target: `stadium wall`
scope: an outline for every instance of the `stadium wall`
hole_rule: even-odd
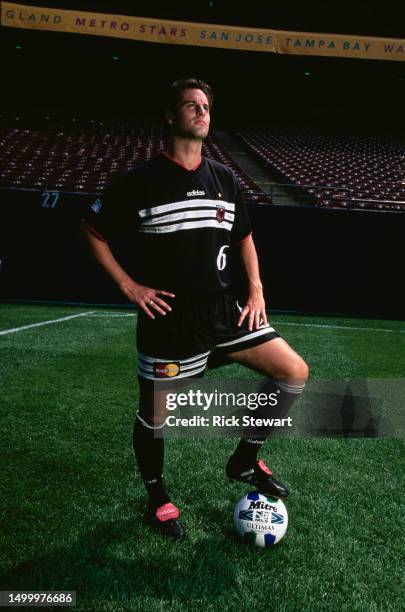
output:
[[[267,304],[273,309],[365,315],[402,319],[405,311],[405,300],[401,286],[405,261],[401,242],[404,216],[400,213],[369,211],[353,211],[299,207],[248,205],[259,256]],[[0,275],[0,298],[4,300],[56,300],[72,302],[123,303],[123,297],[93,261],[79,238],[79,228],[85,209],[95,196],[89,195],[5,189],[1,193],[2,205],[0,209],[0,257],[2,264]],[[136,272],[136,263],[123,245],[116,245],[115,252],[129,271]]]

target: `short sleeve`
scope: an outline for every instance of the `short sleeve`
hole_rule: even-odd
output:
[[[235,202],[235,217],[233,226],[231,232],[231,238],[232,244],[236,245],[244,240],[247,236],[251,234],[252,230],[250,220],[245,207],[242,203],[241,192],[239,185],[236,180],[237,186],[237,194]]]
[[[109,242],[122,240],[126,237],[128,229],[127,219],[128,215],[128,201],[133,200],[131,197],[131,183],[129,175],[125,175],[115,181],[107,188],[103,194],[91,202],[85,214],[83,221],[89,230],[100,239]]]

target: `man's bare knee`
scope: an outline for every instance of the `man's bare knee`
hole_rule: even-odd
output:
[[[299,381],[303,383],[308,379],[309,373],[309,367],[307,363],[297,354],[297,357],[289,363],[287,369],[286,373],[286,377],[291,380],[295,380]]]
[[[283,380],[287,380],[291,382],[295,381],[300,384],[304,384],[308,378],[309,374],[309,367],[307,363],[298,355],[293,358],[291,358],[283,364],[278,367],[275,373],[275,377]]]

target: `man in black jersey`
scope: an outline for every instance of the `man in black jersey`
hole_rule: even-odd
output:
[[[233,172],[225,166],[201,155],[203,139],[208,135],[213,95],[209,85],[197,79],[181,79],[172,85],[165,117],[171,132],[171,147],[153,159],[136,167],[117,181],[91,206],[84,225],[84,231],[95,257],[131,302],[138,305],[137,347],[139,354],[140,403],[134,426],[133,444],[139,470],[148,493],[148,509],[145,516],[146,522],[166,534],[179,539],[186,537],[185,530],[179,519],[180,511],[171,501],[163,483],[164,438],[155,434],[165,425],[164,393],[174,382],[184,378],[202,376],[208,361],[219,359],[243,364],[267,377],[267,391],[278,392],[277,416],[282,416],[302,390],[308,375],[308,367],[301,357],[281,338],[267,320],[257,257],[248,216],[241,202],[240,190]],[[227,464],[226,473],[230,479],[240,481],[269,495],[285,497],[289,494],[285,485],[275,479],[263,460],[257,460],[257,452],[272,431],[264,428],[258,437],[242,439]],[[231,247],[238,249],[249,289],[246,303],[240,306],[232,292],[229,252]],[[134,246],[137,265],[137,279],[131,278],[114,257],[109,245],[117,239],[125,239]]]

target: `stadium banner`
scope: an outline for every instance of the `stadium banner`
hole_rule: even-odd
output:
[[[116,37],[148,42],[186,45],[247,51],[258,51],[285,54],[405,61],[405,39],[399,39],[333,34],[298,32],[185,22],[121,15],[88,12],[77,9],[67,10],[31,6],[1,1],[1,25],[8,27],[54,31]]]

